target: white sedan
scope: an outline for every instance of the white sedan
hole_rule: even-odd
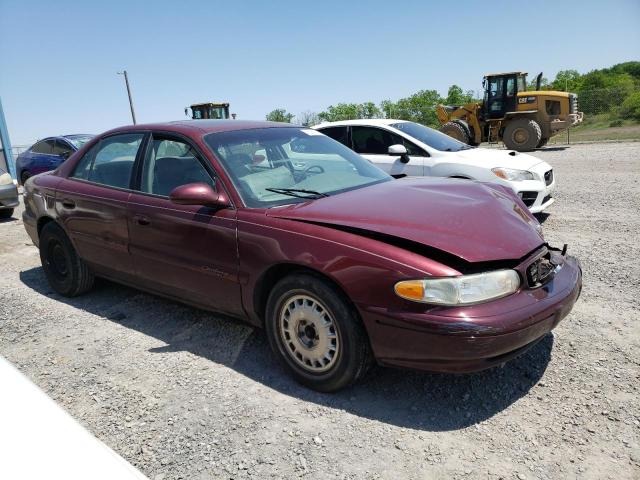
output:
[[[552,167],[547,163],[531,155],[512,151],[470,147],[438,131],[413,122],[390,119],[367,119],[323,123],[312,127],[349,147],[396,178],[407,176],[433,176],[471,179],[484,182],[500,183],[513,188],[533,214],[541,212],[554,202],[552,194],[556,185]]]

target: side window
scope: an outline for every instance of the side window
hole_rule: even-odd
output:
[[[90,149],[77,164],[71,177],[82,179],[104,185],[121,188],[129,188],[130,184],[131,174],[136,156],[144,135],[143,132],[110,136],[102,140]]]
[[[405,145],[405,143],[401,137],[388,131],[378,128],[371,127],[353,126],[352,131],[353,148],[357,153],[368,154],[380,154],[387,155],[389,146],[398,144]]]
[[[73,150],[69,144],[62,140],[57,139],[53,148],[53,154],[66,158],[72,154]]]
[[[54,141],[52,140],[44,140],[37,143],[31,148],[31,152],[36,153],[46,154],[50,154],[52,153]]]
[[[213,186],[215,182],[204,167],[197,152],[187,143],[176,139],[155,137],[149,144],[146,154],[142,172],[141,191],[147,193],[163,196],[168,196],[173,189],[181,185],[192,183],[206,183]]]
[[[319,130],[324,134],[341,143],[351,149],[351,146],[348,137],[348,131],[346,126],[341,126],[337,127],[330,127]]]
[[[421,156],[423,157],[428,156],[426,152],[421,148],[417,146],[411,142],[405,139],[402,139],[403,143],[403,144],[407,150],[408,155],[413,156]]]
[[[509,97],[513,97],[515,93],[515,77],[510,77],[507,79],[506,88],[506,96]]]

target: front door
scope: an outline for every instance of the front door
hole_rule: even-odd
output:
[[[403,162],[400,156],[390,155],[388,153],[389,146],[394,145],[406,145],[404,139],[398,135],[382,128],[365,126],[355,126],[351,127],[353,150],[361,155],[392,176],[424,176],[424,157],[412,155],[410,146],[406,147],[409,153],[409,160],[407,163]]]
[[[214,185],[215,177],[206,159],[185,139],[168,135],[154,134],[148,144],[136,190],[129,199],[129,216],[128,221],[131,241],[130,250],[133,258],[138,279],[148,287],[165,294],[234,315],[242,315],[238,274],[236,210],[232,208],[216,209],[202,206],[173,204],[169,199],[170,192],[178,186],[190,183],[202,182]]]
[[[134,162],[137,156],[145,134],[140,132],[110,135],[94,145],[79,161],[71,175],[61,182],[56,192],[56,210],[80,256],[86,261],[99,273],[119,277],[133,274],[133,266],[129,252],[129,236],[127,222],[127,203],[129,196]]]
[[[516,109],[517,95],[517,76],[500,76],[498,77],[488,77],[485,92],[485,114],[487,118],[494,119],[503,118],[509,112],[514,112]]]

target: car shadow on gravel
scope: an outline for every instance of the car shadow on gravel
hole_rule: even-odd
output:
[[[167,345],[150,349],[151,353],[166,354],[177,351],[187,351],[213,362],[225,365],[241,374],[278,392],[326,407],[345,410],[355,415],[399,426],[430,431],[445,431],[466,428],[493,416],[505,409],[525,395],[540,380],[550,360],[553,344],[553,335],[549,334],[527,352],[503,366],[478,373],[461,375],[433,374],[376,367],[362,383],[335,394],[322,394],[300,386],[289,377],[270,350],[264,333],[242,323],[106,281],[100,280],[90,293],[74,298],[61,297],[50,289],[41,266],[20,273],[21,281],[36,292],[157,339]]]

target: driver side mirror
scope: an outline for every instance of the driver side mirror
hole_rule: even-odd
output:
[[[395,144],[397,145],[392,145],[388,147],[388,155],[393,156],[400,156],[400,161],[403,163],[408,163],[410,159],[407,150],[405,146],[400,144]]]
[[[215,186],[213,187],[205,183],[189,183],[175,188],[169,193],[169,198],[172,203],[179,205],[198,205],[210,207],[226,207],[230,205],[229,199],[225,193],[218,190]]]

